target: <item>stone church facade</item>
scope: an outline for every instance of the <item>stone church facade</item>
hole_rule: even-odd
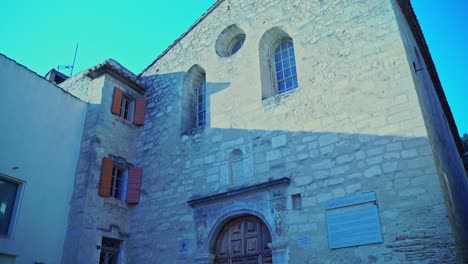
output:
[[[62,263],[410,263],[461,263],[467,260],[468,184],[461,160],[458,134],[425,42],[409,2],[401,0],[333,1],[219,0],[190,28],[138,76],[112,60],[108,60],[63,82],[61,88],[88,103],[63,251]]]

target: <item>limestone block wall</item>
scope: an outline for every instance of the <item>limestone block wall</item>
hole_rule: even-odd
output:
[[[440,182],[444,192],[444,196],[448,209],[454,233],[457,239],[457,248],[460,252],[461,261],[468,259],[468,230],[466,227],[468,220],[468,204],[465,199],[468,195],[468,182],[462,161],[459,155],[448,124],[447,119],[443,110],[433,82],[429,73],[427,64],[424,60],[420,49],[400,8],[395,8],[396,14],[399,19],[400,30],[407,54],[409,65],[413,66],[412,71],[414,81],[423,113],[427,129]]]
[[[391,2],[382,0],[356,1],[244,1],[223,1],[191,31],[142,74],[141,80],[148,89],[145,95],[148,100],[146,120],[137,144],[137,157],[144,171],[141,203],[133,209],[127,246],[128,263],[164,262],[191,263],[208,263],[214,248],[210,247],[211,234],[224,223],[217,215],[222,211],[228,219],[240,211],[255,210],[270,227],[274,243],[287,242],[286,254],[290,263],[383,262],[420,262],[424,260],[454,262],[454,243],[432,150],[395,13]],[[376,192],[384,243],[332,250],[328,249],[324,204],[327,200],[370,191]],[[299,87],[291,92],[262,100],[261,68],[259,43],[265,31],[278,27],[292,38],[296,55]],[[254,204],[240,200],[236,203],[215,201],[206,208],[214,212],[203,226],[196,225],[196,211],[186,203],[194,197],[202,197],[284,177],[292,178],[285,190],[285,204],[279,234],[267,195],[258,194],[258,201]],[[188,134],[182,134],[184,73],[194,65],[199,65],[206,73],[208,105],[208,121],[206,127]],[[218,57],[214,47],[218,34],[234,23],[246,33],[245,45],[232,57]],[[229,156],[236,150],[242,151],[242,169],[233,170]],[[291,194],[302,197],[302,209],[296,210],[292,207]],[[187,259],[179,250],[181,241],[188,241]],[[299,236],[309,236],[310,244],[302,247],[297,241]]]
[[[101,243],[102,236],[123,240],[122,251],[125,251],[125,241],[129,233],[128,225],[130,220],[130,211],[133,205],[127,205],[125,202],[112,197],[102,197],[98,195],[102,161],[103,157],[111,157],[123,160],[133,165],[137,165],[135,144],[138,133],[138,127],[118,116],[111,114],[112,97],[115,85],[135,98],[142,97],[138,92],[108,74],[104,74],[92,79],[83,76],[77,83],[84,83],[88,85],[84,90],[88,91],[86,97],[90,99],[87,114],[75,182],[75,187],[71,203],[67,236],[64,246],[62,263],[95,263],[99,261],[100,250],[96,247]]]

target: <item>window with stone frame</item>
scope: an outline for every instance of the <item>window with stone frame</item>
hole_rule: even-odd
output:
[[[0,236],[9,237],[12,235],[13,228],[18,210],[19,204],[19,199],[22,189],[22,182],[16,180],[12,178],[4,176],[0,174]]]
[[[208,101],[206,85],[206,77],[205,70],[198,65],[193,65],[187,72],[184,78],[183,87],[182,110],[182,134],[191,134],[195,131],[203,129],[207,125],[208,119]]]
[[[111,112],[115,115],[119,116],[123,119],[136,125],[140,126],[144,124],[146,101],[144,98],[135,98],[128,94],[123,92],[123,90],[117,87],[114,87],[114,91],[112,101]]]
[[[259,43],[260,63],[260,74],[262,90],[262,100],[280,94],[290,91],[298,87],[298,78],[293,40],[291,36],[279,27],[275,27],[266,31],[261,38]]]
[[[120,257],[121,259],[121,241],[119,240],[106,237],[102,237],[101,247],[100,260],[99,264],[117,264],[121,262]]]
[[[137,167],[130,167],[118,162],[117,162],[110,158],[104,157],[102,162],[100,183],[99,188],[99,195],[105,197],[113,197],[131,204],[139,203],[142,175],[142,169]]]

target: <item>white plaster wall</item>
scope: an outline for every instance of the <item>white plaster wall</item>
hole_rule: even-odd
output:
[[[25,182],[23,195],[19,205],[19,211],[14,232],[10,238],[0,237],[0,253],[16,255],[16,264],[43,262],[49,264],[60,262],[67,221],[70,200],[73,188],[76,165],[80,147],[87,104],[72,96],[56,86],[22,66],[0,54],[0,115],[2,119],[0,126],[0,173]]]

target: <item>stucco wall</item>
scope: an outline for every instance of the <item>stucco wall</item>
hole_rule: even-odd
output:
[[[24,191],[19,206],[19,212],[16,221],[16,227],[11,238],[0,238],[0,252],[16,256],[16,264],[30,264],[35,262],[54,263],[59,263],[62,255],[61,250],[63,246],[68,219],[69,204],[72,192],[86,111],[86,104],[38,75],[4,56],[0,54],[0,112],[3,119],[0,125],[0,173],[24,182]]]
[[[148,88],[146,95],[148,100],[146,122],[137,145],[138,158],[144,169],[141,203],[133,209],[127,259],[129,263],[161,262],[193,263],[196,259],[209,264],[213,234],[226,218],[251,210],[270,226],[274,242],[286,242],[290,263],[387,262],[455,261],[454,244],[432,151],[411,71],[396,18],[391,1],[264,1],[244,0],[223,2],[143,74],[141,79]],[[376,192],[384,241],[379,244],[332,250],[328,250],[324,202],[331,199],[371,191]],[[277,26],[293,38],[296,55],[299,87],[290,93],[262,100],[261,68],[259,42],[265,32]],[[198,65],[206,71],[208,102],[208,126],[190,135],[182,135],[184,74],[194,65]],[[186,203],[194,196],[200,197],[238,188],[242,185],[262,182],[289,176],[293,181],[284,191],[284,210],[278,213],[266,194],[238,197],[237,203],[220,199],[194,210]],[[218,57],[214,47],[218,34],[234,23],[246,33],[245,45],[233,56],[225,58]],[[244,152],[244,173],[236,176],[242,179],[230,182],[228,156],[234,148]],[[290,197],[301,193],[303,205],[302,210],[293,210]],[[179,256],[179,242],[188,240],[188,260]],[[312,243],[305,247],[299,246],[297,239],[306,234]],[[200,210],[206,219],[199,226],[197,214]],[[280,214],[283,219],[278,229],[275,214]]]

